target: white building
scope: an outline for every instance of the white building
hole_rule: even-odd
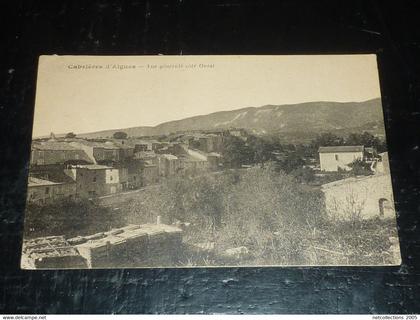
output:
[[[337,171],[340,169],[348,171],[352,169],[348,165],[357,159],[363,160],[364,150],[364,146],[331,146],[329,147],[320,147],[318,151],[320,160],[320,167],[322,171]]]

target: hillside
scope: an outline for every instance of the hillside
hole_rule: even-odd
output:
[[[244,128],[257,134],[277,134],[298,133],[311,136],[315,133],[326,131],[348,132],[362,129],[382,135],[384,131],[381,102],[378,98],[362,102],[350,102],[346,103],[330,102],[312,102],[290,105],[268,105],[257,108],[253,107],[229,111],[225,111],[163,123],[154,127],[138,127],[104,131],[78,135],[87,138],[108,137],[118,130],[122,130],[130,136],[160,135],[180,131],[211,129]]]

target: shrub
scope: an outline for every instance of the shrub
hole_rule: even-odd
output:
[[[312,169],[307,167],[302,167],[294,170],[291,173],[292,176],[295,177],[298,182],[305,183],[313,182],[315,179],[315,175]]]
[[[25,237],[32,237],[56,235],[64,235],[70,237],[80,235],[86,235],[98,232],[109,230],[114,227],[118,227],[124,225],[125,221],[119,212],[114,211],[109,208],[102,207],[87,200],[64,200],[52,204],[44,205],[28,204],[26,209],[25,218],[25,223],[24,227]]]
[[[364,161],[360,159],[357,159],[348,165],[352,168],[351,173],[353,175],[370,175],[373,173],[371,169],[370,168],[370,164],[365,162]]]
[[[113,136],[114,139],[126,139],[128,137],[127,133],[120,131],[118,131],[114,133]]]

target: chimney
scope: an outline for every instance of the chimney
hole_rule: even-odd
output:
[[[159,214],[157,217],[156,224],[161,224],[162,222],[161,221],[161,217]]]

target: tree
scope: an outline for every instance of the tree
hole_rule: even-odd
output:
[[[25,217],[25,236],[29,237],[33,237],[57,235],[64,235],[68,237],[72,237],[80,235],[87,235],[99,232],[104,232],[116,227],[120,227],[125,224],[125,220],[121,213],[96,204],[84,199],[78,199],[74,200],[68,199],[45,205],[28,204]]]
[[[305,163],[305,161],[295,152],[291,152],[282,160],[278,160],[276,164],[277,164],[277,169],[289,173],[294,170],[301,168]]]
[[[323,133],[317,136],[318,137],[311,142],[312,146],[316,147],[316,149],[320,147],[321,146],[334,146],[343,145],[344,143],[344,139],[332,133],[328,132],[327,133]]]
[[[362,145],[366,147],[372,147],[376,148],[378,152],[382,152],[386,151],[386,143],[373,135],[365,131],[366,132],[360,133],[353,133],[349,134],[345,141],[346,146],[347,145]]]
[[[273,154],[274,148],[272,144],[268,142],[261,138],[253,136],[249,136],[247,143],[250,149],[251,154],[251,159],[254,163],[258,163],[262,165],[273,158]]]
[[[319,227],[323,221],[323,198],[318,191],[298,183],[293,177],[282,172],[275,172],[269,164],[263,168],[253,168],[243,171],[227,171],[221,175],[206,174],[198,178],[177,176],[170,177],[155,189],[144,190],[141,195],[121,205],[120,209],[129,217],[128,223],[142,224],[156,222],[156,216],[161,216],[163,222],[169,224],[179,221],[192,223],[183,236],[187,243],[213,242],[219,252],[233,247],[246,246],[256,259],[255,263],[271,264],[275,263],[304,264],[301,241]]]
[[[372,171],[370,167],[370,164],[360,159],[356,159],[351,163],[347,166],[352,167],[351,174],[356,175],[371,175],[372,173]]]
[[[200,144],[199,140],[192,140],[189,145],[192,149],[200,149]]]
[[[319,135],[314,139],[313,139],[308,147],[312,157],[316,157],[317,156],[319,147],[326,146],[337,146],[344,145],[344,139],[332,133],[328,132]]]
[[[225,208],[223,214],[222,225],[217,240],[220,246],[247,246],[258,261],[264,264],[277,263],[302,264],[303,255],[300,242],[313,232],[314,228],[319,226],[323,216],[323,199],[319,191],[308,188],[299,184],[289,175],[280,172],[276,173],[270,165],[263,168],[253,168],[242,173],[239,183],[233,185],[224,200]]]
[[[126,139],[128,137],[127,133],[120,131],[118,131],[114,133],[113,136],[114,139]]]
[[[235,182],[234,173],[228,173],[225,175],[215,175],[211,174],[203,175],[198,178],[182,176],[173,176],[165,180],[157,189],[149,190],[145,190],[139,198],[135,198],[132,202],[123,204],[122,211],[128,212],[131,218],[131,222],[136,224],[151,223],[155,222],[157,216],[161,216],[164,223],[173,223],[177,221],[188,222],[192,224],[194,228],[201,232],[200,237],[206,238],[206,234],[213,234],[215,229],[220,227],[221,220],[221,216],[223,212],[223,197],[227,194],[229,189]]]
[[[66,134],[65,137],[66,138],[70,138],[71,139],[76,137],[76,134],[72,133],[74,132],[70,132]]]
[[[245,164],[248,164],[252,162],[253,154],[251,149],[246,144],[243,140],[237,137],[233,136],[228,136],[224,139],[223,146],[223,150],[222,152],[223,156],[224,166],[230,168],[238,168]]]

